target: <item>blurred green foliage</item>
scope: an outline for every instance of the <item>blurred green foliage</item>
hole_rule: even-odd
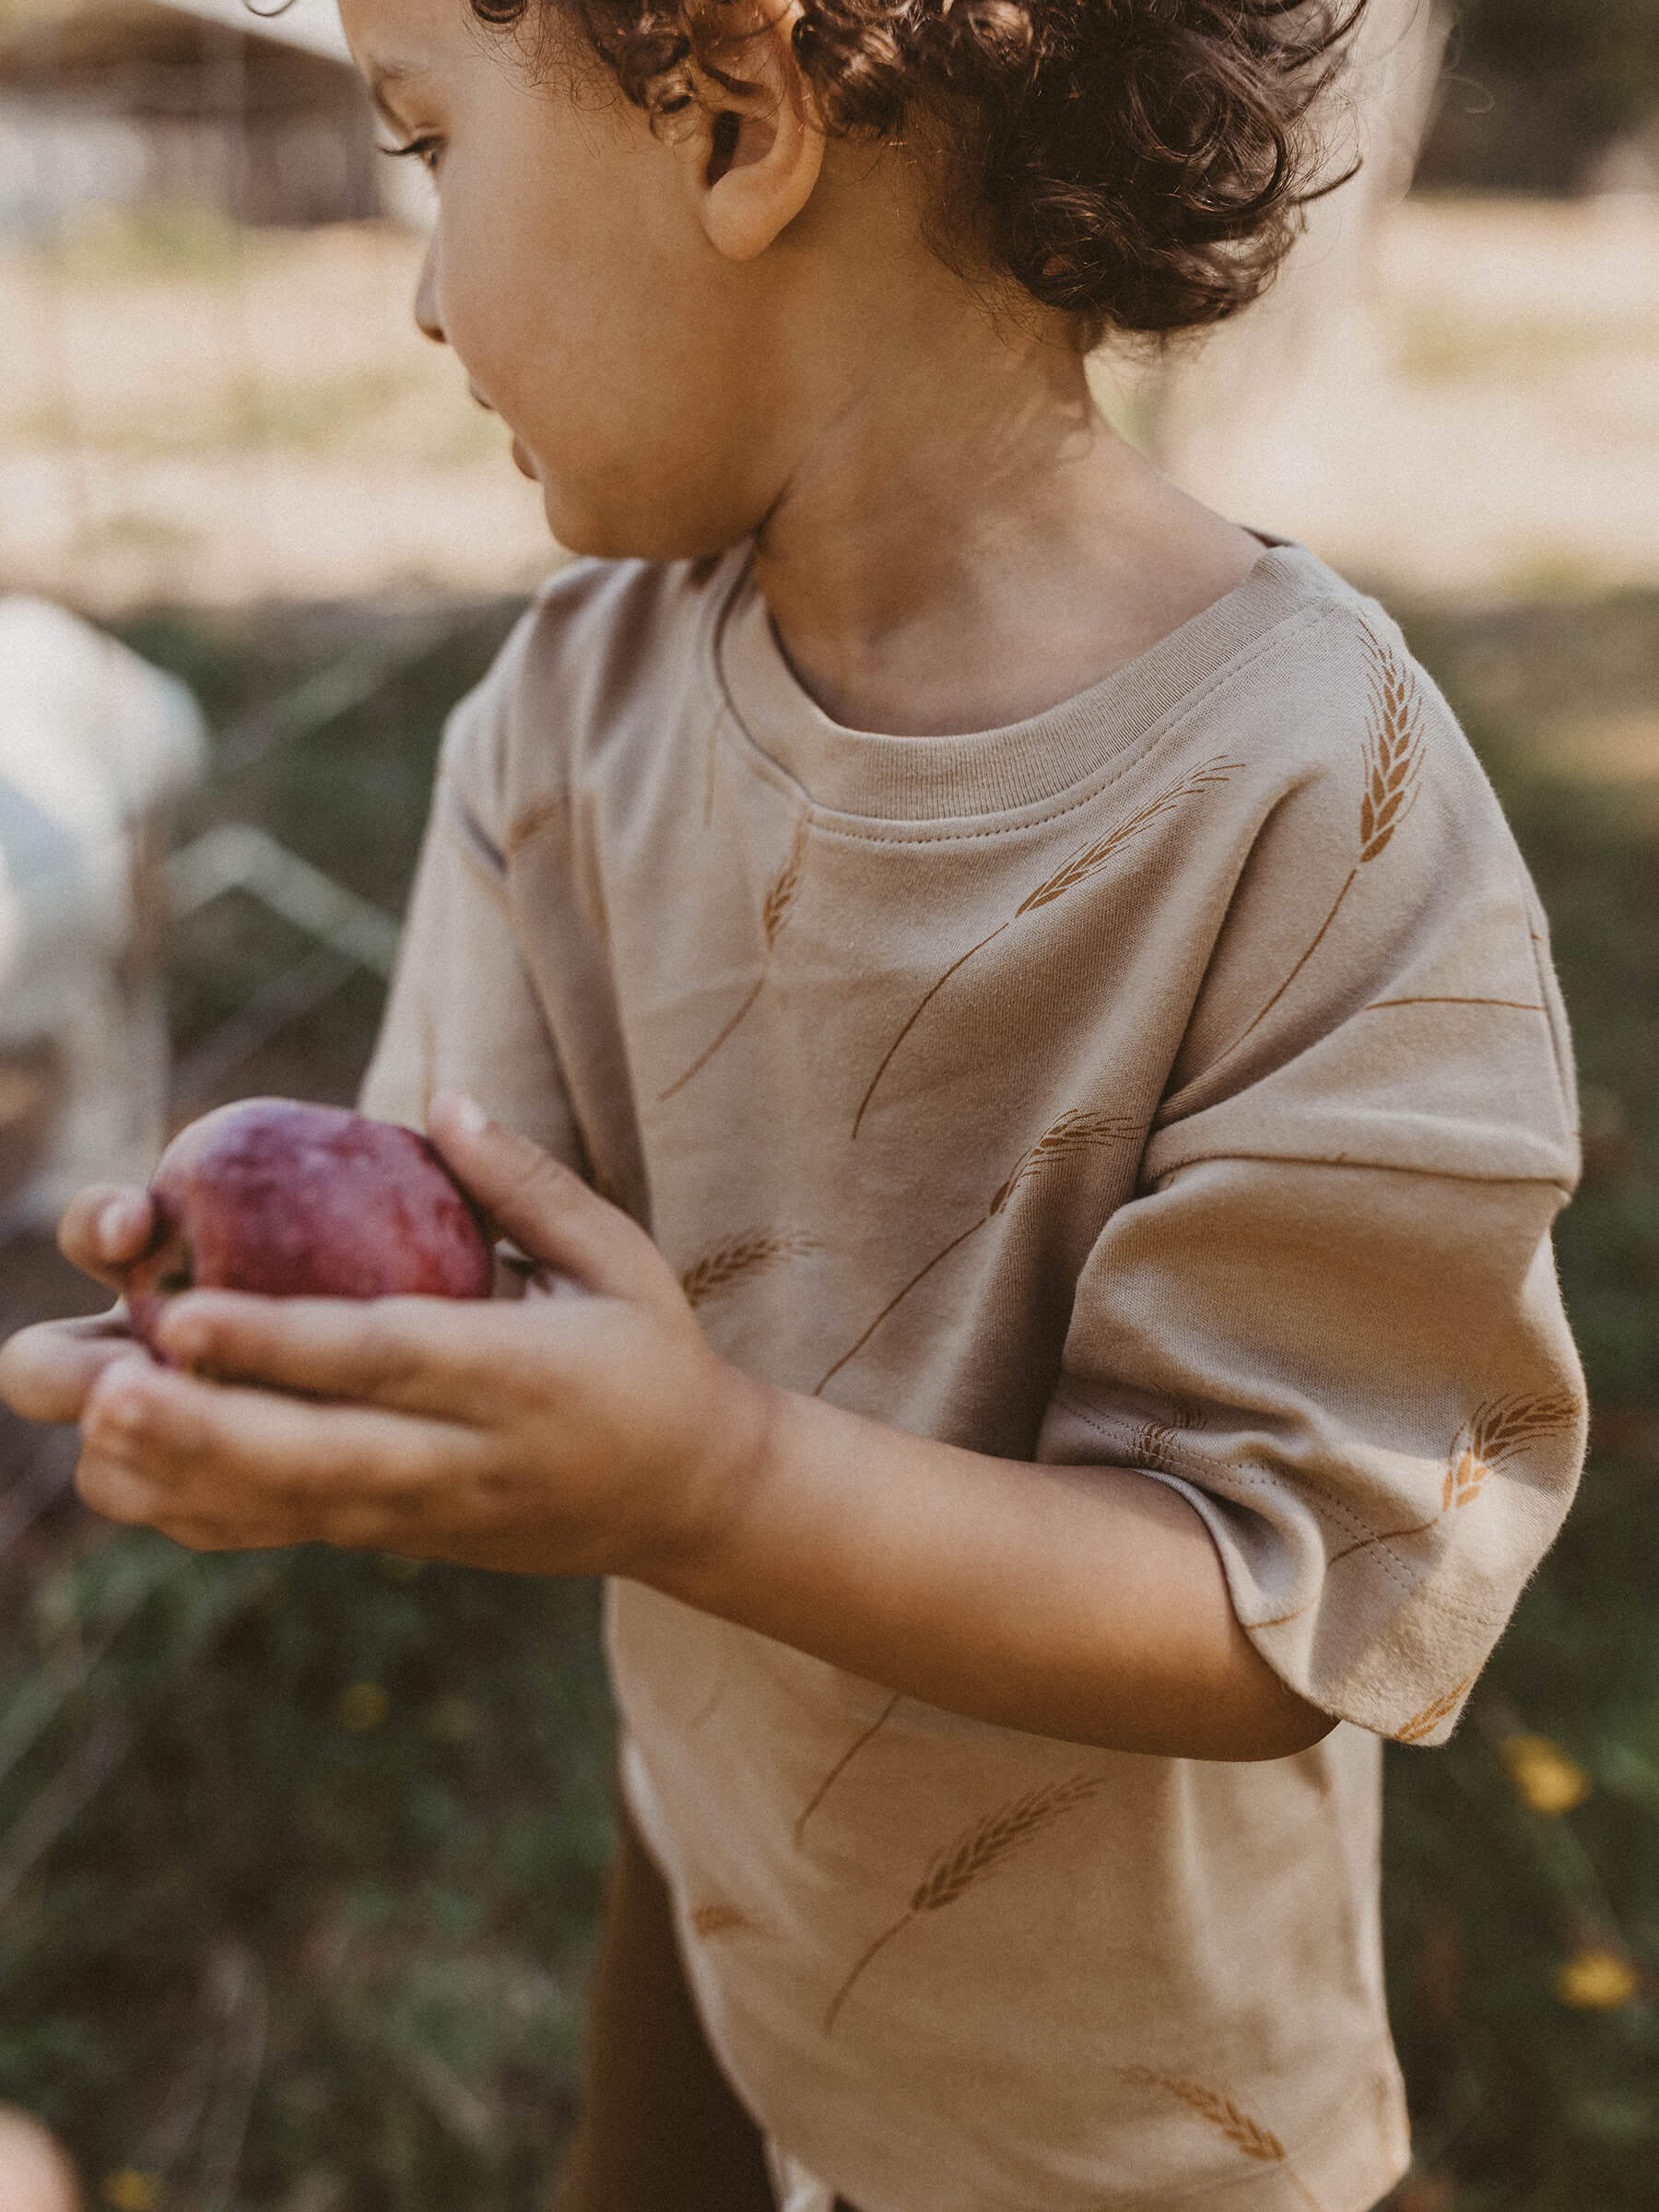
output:
[[[1584,1109],[1585,1182],[1559,1229],[1559,1270],[1595,1408],[1591,1463],[1567,1529],[1526,1594],[1453,1745],[1430,1754],[1390,1748],[1385,1890],[1392,2013],[1408,2082],[1421,2175],[1403,2194],[1415,2212],[1632,2212],[1659,2203],[1659,1650],[1652,1627],[1659,1606],[1659,776],[1598,785],[1583,782],[1561,709],[1650,714],[1650,759],[1659,767],[1659,599],[1630,594],[1601,604],[1407,621],[1412,644],[1441,680],[1493,777],[1543,896],[1573,1025]],[[1513,1759],[1518,1743],[1535,1734],[1555,1747],[1583,1796],[1557,1809]]]
[[[0,2089],[60,2126],[105,2203],[171,2212],[523,2212],[541,2206],[568,2116],[582,1973],[607,1844],[610,1727],[591,1588],[317,1551],[197,1559],[141,1531],[109,1534],[67,1519],[45,1564],[0,1614]],[[1500,788],[1550,912],[1586,1089],[1587,1184],[1561,1225],[1560,1265],[1597,1406],[1596,1452],[1567,1532],[1525,1597],[1458,1738],[1443,1751],[1391,1751],[1385,1887],[1391,2000],[1418,2130],[1418,2164],[1399,2212],[1637,2212],[1654,2204],[1659,2159],[1659,780],[1592,787],[1549,733],[1567,708],[1659,713],[1659,598],[1410,620],[1411,640],[1451,694]],[[441,707],[484,663],[512,610],[480,607],[429,647],[399,621],[319,617],[276,626],[154,618],[134,641],[196,682],[222,730],[219,764],[183,827],[252,816],[363,895],[395,907],[414,860]],[[224,1016],[227,947],[243,992],[299,956],[282,927],[232,899],[185,925],[175,959],[175,1028],[187,1057]],[[347,1097],[369,1044],[377,993],[359,980],[309,1011],[229,1082]],[[361,653],[365,695],[328,724],[275,741],[266,707]]]

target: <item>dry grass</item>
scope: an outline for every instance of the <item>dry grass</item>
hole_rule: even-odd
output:
[[[536,494],[511,471],[500,427],[471,410],[455,364],[415,336],[407,314],[421,241],[387,225],[200,239],[189,253],[106,230],[53,254],[0,252],[0,578],[106,611],[168,599],[206,604],[442,589],[517,588],[551,563]],[[1477,599],[1659,582],[1659,226],[1652,202],[1410,199],[1382,225],[1359,303],[1295,351],[1292,374],[1264,332],[1257,389],[1214,413],[1220,429],[1194,465],[1195,485],[1226,511],[1296,537],[1397,596]],[[1099,381],[1131,423],[1157,415],[1144,381],[1104,361]],[[1213,354],[1219,382],[1231,375],[1226,333]]]
[[[422,241],[387,224],[288,232],[182,234],[171,243],[126,229],[87,235],[49,253],[0,252],[0,582],[107,612],[163,600],[217,606],[253,600],[522,589],[556,561],[535,490],[510,467],[502,426],[469,404],[457,363],[415,334],[409,312]]]

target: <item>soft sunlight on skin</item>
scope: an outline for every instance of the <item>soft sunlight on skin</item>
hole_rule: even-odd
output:
[[[824,142],[780,19],[755,18],[731,59],[753,87],[721,130],[703,113],[658,135],[591,70],[553,67],[533,81],[512,40],[487,33],[454,0],[346,0],[345,24],[389,130],[432,169],[441,209],[418,310],[423,329],[453,347],[476,396],[503,416],[564,544],[606,556],[690,557],[755,536],[758,576],[785,649],[819,702],[842,720],[899,733],[982,727],[1032,714],[1105,676],[1240,582],[1260,544],[1174,491],[1100,421],[1064,320],[953,275],[923,243],[929,182],[915,154]],[[717,1358],[645,1231],[548,1157],[454,1098],[433,1101],[430,1133],[461,1182],[566,1294],[435,1313],[429,1300],[270,1300],[198,1291],[174,1300],[162,1329],[174,1369],[136,1352],[121,1317],[27,1330],[0,1352],[0,1391],[29,1418],[82,1423],[81,1492],[100,1511],[206,1548],[329,1542],[521,1571],[627,1575],[924,1701],[1007,1725],[1123,1749],[1222,1759],[1278,1758],[1313,1744],[1333,1724],[1283,1686],[1238,1625],[1211,1537],[1185,1500],[1132,1472],[1002,1461],[909,1434],[759,1382]],[[71,1205],[61,1239],[72,1260],[117,1289],[149,1231],[143,1194],[95,1190]]]

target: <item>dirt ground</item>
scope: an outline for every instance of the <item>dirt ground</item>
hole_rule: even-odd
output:
[[[0,256],[0,588],[41,590],[107,615],[160,602],[202,606],[520,590],[551,561],[536,494],[508,465],[501,426],[469,406],[455,361],[418,339],[408,318],[420,241],[389,225],[239,234],[153,218],[145,229],[88,232],[46,252]],[[1405,598],[1484,604],[1659,582],[1659,197],[1630,195],[1571,202],[1411,198],[1382,221],[1352,312],[1330,318],[1312,346],[1245,323],[1179,377],[1201,389],[1211,426],[1192,467],[1195,487],[1243,519],[1303,539],[1352,573]],[[1104,360],[1100,380],[1156,433],[1158,382]]]

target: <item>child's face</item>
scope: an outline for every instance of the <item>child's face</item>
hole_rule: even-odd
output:
[[[511,38],[484,29],[458,0],[342,0],[347,34],[395,144],[418,147],[436,182],[440,211],[416,309],[422,329],[455,348],[476,394],[512,428],[518,464],[539,479],[552,532],[571,550],[671,559],[715,551],[753,531],[791,472],[778,339],[788,287],[771,267],[735,263],[713,249],[697,215],[697,172],[595,69],[554,69],[534,82]]]

